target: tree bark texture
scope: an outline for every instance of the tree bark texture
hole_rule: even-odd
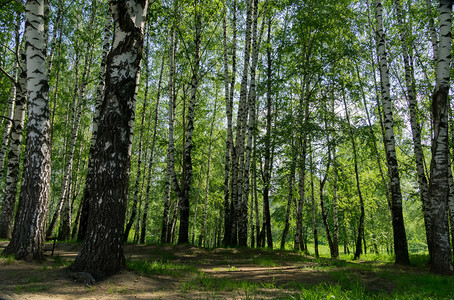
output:
[[[104,278],[117,272],[125,266],[125,259],[123,249],[123,236],[129,180],[131,150],[136,98],[142,54],[144,34],[144,27],[148,1],[111,1],[110,6],[115,25],[114,38],[111,51],[107,59],[105,92],[100,112],[97,134],[93,158],[94,166],[92,190],[88,200],[90,208],[86,238],[81,250],[70,269],[90,273],[96,279]]]
[[[106,22],[104,30],[104,34],[102,58],[100,67],[100,71],[98,79],[98,83],[96,91],[96,101],[94,111],[92,126],[92,134],[90,142],[90,146],[88,163],[87,172],[83,194],[81,201],[82,209],[80,217],[79,229],[78,231],[77,240],[80,241],[84,240],[88,223],[89,210],[90,206],[88,200],[91,196],[90,195],[91,190],[93,189],[91,185],[93,181],[94,153],[98,129],[98,124],[101,107],[103,101],[105,85],[105,78],[107,59],[111,43],[112,33],[112,18],[110,14],[106,18]]]
[[[414,79],[414,70],[412,66],[412,58],[409,54],[407,43],[409,34],[408,27],[404,22],[400,0],[394,0],[399,28],[400,38],[402,46],[402,53],[405,71],[406,93],[410,116],[410,122],[411,126],[416,167],[423,211],[424,220],[426,229],[426,235],[429,251],[429,255],[432,251],[430,216],[430,204],[429,189],[424,166],[425,160],[421,140],[421,126],[417,116],[418,108],[416,100],[416,91]]]
[[[452,22],[451,18],[452,10],[452,1],[448,0],[440,0],[439,17],[439,22],[440,26],[439,31],[438,58],[436,73],[436,85],[432,97],[433,140],[432,141],[432,154],[429,187],[431,206],[432,245],[431,268],[432,272],[439,274],[453,274],[453,267],[449,237],[448,217],[449,175],[449,165],[448,118],[448,108],[449,102],[448,98],[450,83],[451,43],[452,45],[451,28]]]
[[[27,0],[26,5],[26,29],[25,36],[26,44],[28,105],[27,140],[22,185],[12,238],[9,244],[3,251],[4,255],[14,255],[16,259],[30,260],[35,259],[39,260],[43,259],[43,254],[45,238],[45,230],[48,208],[48,203],[50,192],[50,177],[51,173],[50,162],[50,135],[48,89],[48,78],[46,69],[45,13],[46,0]]]
[[[233,96],[236,73],[236,35],[237,31],[236,26],[236,0],[234,0],[233,15],[233,25],[232,56],[232,78],[230,83],[229,75],[228,56],[227,33],[227,8],[225,7],[223,23],[224,69],[225,100],[226,104],[227,130],[225,162],[224,171],[224,236],[223,245],[230,245],[232,222],[232,216],[230,200],[231,179],[230,174],[230,169],[233,150],[233,133],[232,118]],[[231,82],[232,88],[228,88]]]
[[[21,53],[22,69],[19,78],[19,84],[15,104],[15,109],[13,119],[13,123],[11,135],[10,148],[8,156],[6,183],[0,218],[0,239],[11,239],[12,235],[14,214],[15,204],[16,206],[17,187],[19,179],[20,167],[20,158],[22,142],[22,133],[25,121],[25,108],[27,100],[26,96],[27,90],[27,78],[26,53]]]
[[[400,180],[395,146],[394,131],[394,122],[392,108],[392,102],[390,92],[390,83],[385,40],[385,36],[383,26],[383,8],[380,0],[375,0],[375,12],[377,23],[377,45],[379,57],[383,114],[385,137],[384,141],[388,168],[388,173],[390,180],[391,202],[392,225],[393,229],[395,256],[395,264],[409,265],[409,260],[407,242],[402,209],[402,195],[400,185]]]

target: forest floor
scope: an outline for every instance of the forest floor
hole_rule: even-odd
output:
[[[46,261],[41,263],[29,263],[15,260],[10,257],[0,257],[0,299],[321,299],[362,299],[366,298],[379,299],[454,298],[454,281],[452,277],[440,277],[429,274],[427,266],[400,267],[384,261],[356,261],[334,260],[323,258],[318,259],[295,252],[240,248],[229,248],[205,249],[187,245],[177,246],[125,245],[125,253],[128,268],[119,273],[91,286],[81,284],[68,277],[65,268],[74,260],[81,245],[73,243],[57,243],[53,257],[50,251],[46,251]],[[0,242],[0,253],[8,243]],[[46,249],[50,249],[52,245],[46,243]]]

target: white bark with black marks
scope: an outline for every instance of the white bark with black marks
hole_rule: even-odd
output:
[[[440,0],[439,19],[439,32],[438,59],[436,73],[436,85],[432,97],[432,115],[433,125],[432,155],[429,188],[431,203],[432,248],[431,263],[431,269],[434,273],[441,274],[453,274],[453,267],[449,237],[448,217],[449,173],[449,165],[448,119],[449,91],[452,35],[451,30],[452,22],[451,18],[452,10],[452,1],[448,0]]]
[[[15,104],[15,109],[13,119],[13,123],[11,135],[10,148],[8,156],[6,183],[0,218],[0,238],[7,239],[11,239],[12,237],[13,223],[17,192],[17,187],[19,179],[20,167],[20,154],[21,150],[24,125],[25,121],[26,95],[27,90],[26,83],[27,79],[26,68],[26,55],[24,52],[21,56],[22,63],[18,89]]]
[[[48,89],[48,78],[46,70],[45,10],[47,0],[27,0],[26,5],[26,29],[25,33],[27,65],[28,112],[27,133],[27,140],[21,191],[11,243],[2,251],[6,255],[13,255],[18,259],[32,260],[33,259],[42,260],[45,240],[45,229],[50,191],[50,177],[51,173],[50,160],[50,135]]]
[[[400,185],[400,180],[395,146],[394,129],[394,123],[390,90],[390,83],[386,47],[386,42],[383,24],[383,8],[380,0],[375,0],[375,13],[377,24],[377,44],[379,60],[383,114],[385,137],[384,141],[388,168],[388,173],[390,180],[391,204],[392,223],[394,238],[394,248],[396,257],[395,260],[396,264],[408,265],[409,263],[407,242],[402,209],[402,195]]]
[[[115,26],[112,48],[107,60],[105,93],[101,107],[98,125],[98,130],[93,156],[94,168],[92,189],[88,201],[90,206],[87,232],[83,246],[74,262],[69,268],[73,271],[89,272],[96,280],[113,274],[125,267],[125,260],[123,248],[123,236],[129,181],[132,140],[136,99],[142,55],[144,35],[144,30],[148,1],[131,0],[127,1],[111,1],[110,5]]]
[[[416,167],[418,179],[419,189],[421,197],[424,218],[426,230],[426,236],[430,255],[432,250],[431,239],[430,212],[429,213],[430,205],[429,188],[425,170],[425,160],[421,140],[421,126],[417,116],[418,108],[416,98],[416,91],[414,79],[414,71],[412,63],[412,58],[409,53],[409,48],[407,44],[409,32],[408,26],[404,22],[405,19],[403,15],[400,0],[394,0],[400,37],[405,71],[406,95],[410,116],[410,122],[411,126]],[[434,47],[434,51],[436,51],[436,47]],[[436,58],[436,52],[434,52]]]

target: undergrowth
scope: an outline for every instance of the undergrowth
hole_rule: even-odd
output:
[[[194,266],[186,264],[180,264],[162,261],[145,261],[131,260],[127,260],[126,264],[128,269],[132,270],[141,275],[167,275],[171,276],[180,277],[188,273],[196,273],[198,269]]]

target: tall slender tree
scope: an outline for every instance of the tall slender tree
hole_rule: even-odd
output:
[[[23,131],[25,120],[25,112],[27,87],[26,86],[27,77],[26,54],[22,52],[21,57],[22,65],[19,80],[18,90],[15,102],[15,110],[13,119],[13,123],[11,135],[10,148],[8,155],[7,172],[4,198],[0,215],[0,238],[7,239],[11,239],[13,227],[14,211],[16,204],[17,189],[18,185],[20,168],[20,152],[22,144]]]
[[[402,209],[402,195],[401,191],[397,157],[396,154],[394,132],[394,124],[392,103],[390,91],[390,83],[386,47],[386,42],[383,24],[383,8],[380,0],[375,0],[375,13],[377,24],[376,36],[379,59],[381,89],[383,109],[383,114],[385,134],[384,142],[385,146],[388,169],[388,173],[390,180],[391,202],[391,209],[394,241],[395,261],[396,264],[409,265],[408,249]]]

